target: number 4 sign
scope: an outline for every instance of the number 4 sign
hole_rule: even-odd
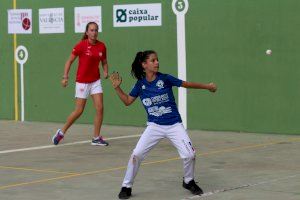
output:
[[[15,57],[16,61],[20,64],[20,68],[21,84],[21,120],[23,123],[24,119],[24,86],[24,73],[23,66],[26,62],[28,58],[28,53],[27,49],[23,46],[18,46],[16,50],[15,51]]]

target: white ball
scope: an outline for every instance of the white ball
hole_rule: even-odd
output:
[[[269,55],[273,54],[272,53],[272,50],[268,49],[267,51],[266,49],[266,54]]]

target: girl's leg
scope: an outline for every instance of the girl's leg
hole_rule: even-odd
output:
[[[96,112],[94,120],[94,138],[93,138],[91,143],[92,145],[101,146],[107,146],[110,144],[104,140],[100,134],[103,118],[103,94],[101,93],[97,93],[92,95],[91,94],[94,104],[94,106],[96,110]]]
[[[93,100],[94,105],[96,112],[94,120],[94,137],[96,138],[100,136],[100,132],[103,120],[103,93],[92,94],[91,96]]]
[[[183,160],[184,176],[184,182],[187,183],[194,179],[195,158],[195,151],[193,147],[190,139],[186,131],[181,123],[178,123],[171,126],[170,127],[167,137],[171,140],[172,144],[176,147],[178,152],[180,156]]]
[[[159,141],[165,137],[164,133],[160,130],[159,126],[151,124],[149,124],[142,135],[137,144],[130,158],[125,176],[122,185],[122,187],[131,188],[133,185],[134,179],[137,174],[139,167],[141,163],[144,159],[149,151],[156,145],[160,142]]]
[[[69,128],[80,116],[83,112],[86,104],[87,99],[80,98],[76,98],[75,103],[75,110],[69,115],[65,124],[62,129],[61,129],[64,134],[66,134],[66,133]]]
[[[89,85],[90,87],[90,93],[93,100],[94,105],[96,112],[94,119],[94,137],[92,140],[92,145],[103,146],[107,146],[109,145],[100,135],[101,128],[103,120],[103,92],[101,82],[101,80],[97,80]]]
[[[67,120],[62,129],[58,129],[56,132],[56,134],[52,137],[52,141],[54,145],[58,145],[60,141],[64,138],[64,136],[69,128],[80,116],[83,113],[86,103],[89,92],[89,89],[88,84],[80,83],[76,82],[75,93],[75,110],[68,116]]]

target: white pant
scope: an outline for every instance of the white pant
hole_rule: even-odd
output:
[[[177,123],[173,125],[160,125],[153,123],[148,123],[148,125],[138,142],[132,154],[128,163],[127,169],[124,180],[123,179],[122,187],[126,187],[129,188],[133,186],[134,179],[138,171],[140,165],[148,153],[154,146],[158,144],[160,140],[164,138],[168,138],[177,149],[180,156],[183,159],[184,177],[185,184],[194,179],[195,151],[193,147],[190,139],[186,131],[181,123]]]
[[[87,99],[89,95],[97,94],[99,93],[103,93],[101,81],[100,79],[96,81],[91,83],[82,83],[76,82],[75,91],[75,97],[78,98]]]

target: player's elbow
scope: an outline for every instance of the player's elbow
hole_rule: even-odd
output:
[[[126,101],[125,106],[130,106],[133,102],[127,102]]]
[[[126,106],[127,106],[131,105],[134,101],[136,99],[129,97],[131,96],[127,96],[127,98],[123,101],[125,105]]]
[[[74,61],[75,60],[70,60],[70,59],[66,61],[65,66],[66,66],[70,67]]]
[[[131,102],[127,100],[122,102],[125,104],[123,105],[127,106],[131,105],[132,102]]]

